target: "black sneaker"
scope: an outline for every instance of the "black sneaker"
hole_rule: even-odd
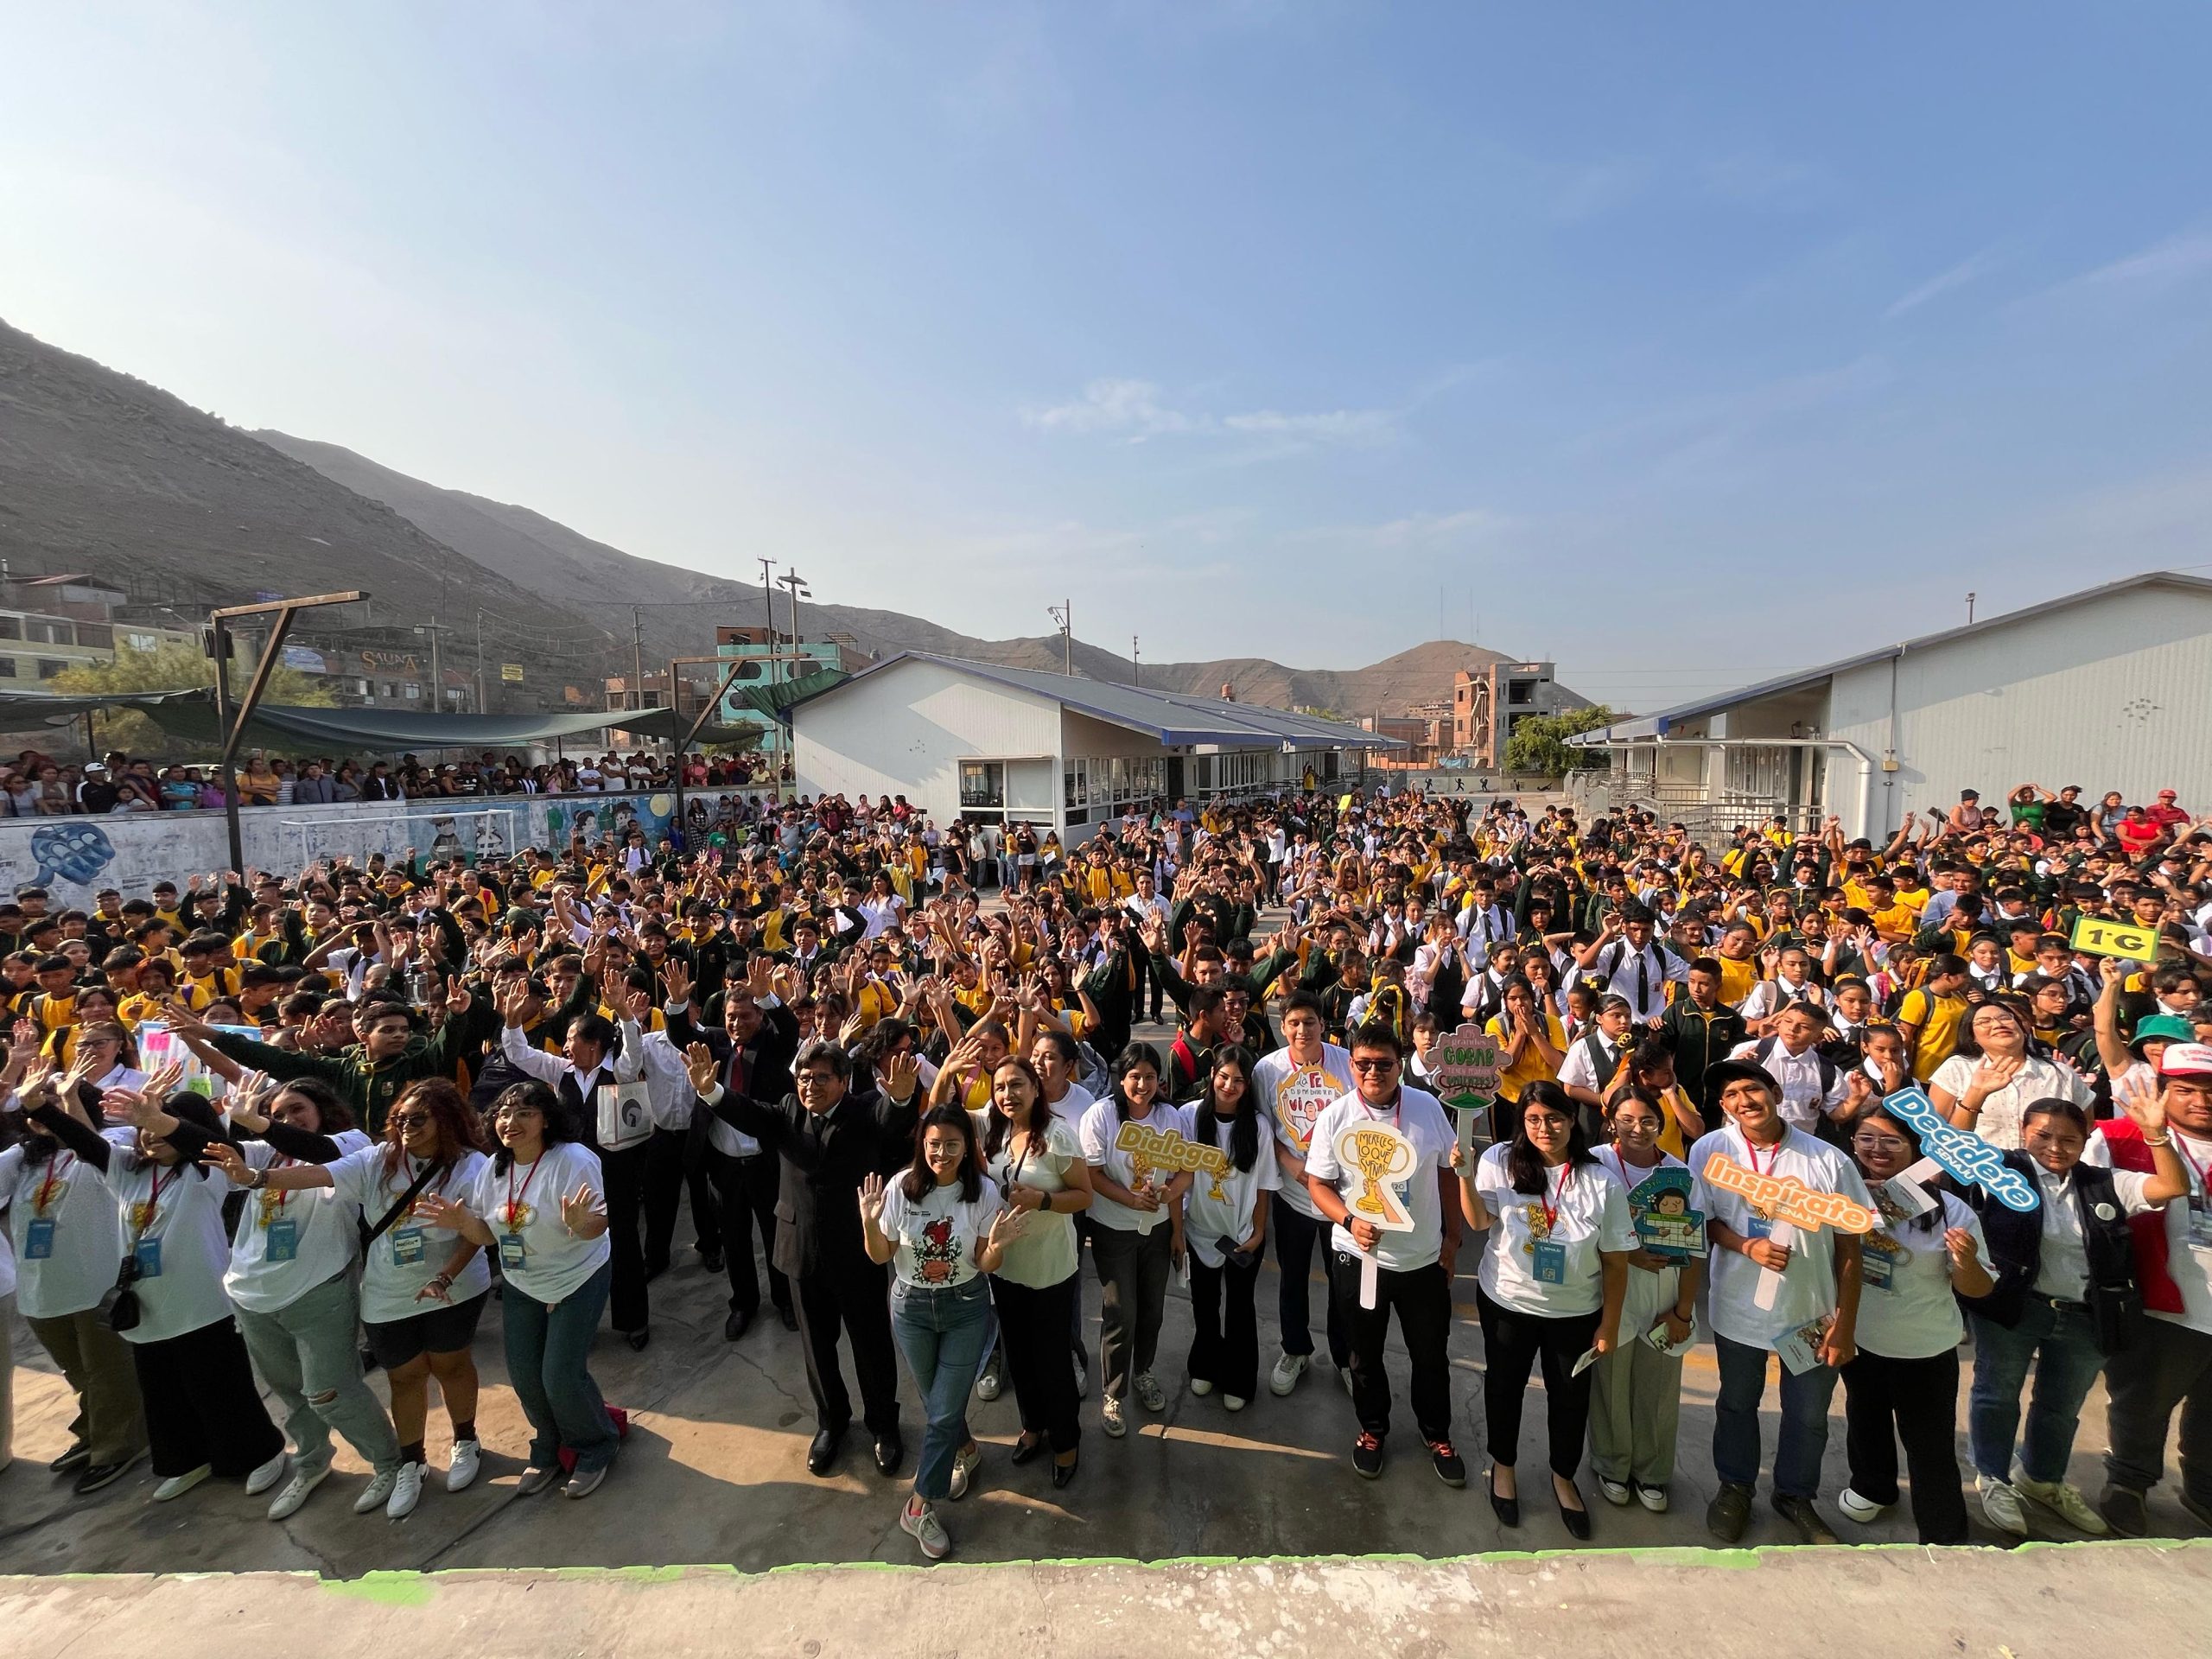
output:
[[[1382,1467],[1383,1457],[1382,1439],[1371,1433],[1363,1432],[1356,1440],[1352,1458],[1355,1471],[1363,1478],[1371,1479],[1378,1478]]]
[[[1812,1498],[1795,1496],[1777,1496],[1773,1501],[1775,1510],[1793,1524],[1803,1542],[1815,1545],[1834,1544],[1840,1541],[1820,1515]]]
[[[104,1465],[89,1465],[85,1467],[72,1488],[78,1496],[90,1495],[120,1478],[139,1454],[134,1453],[119,1462]]]
[[[1732,1544],[1740,1540],[1748,1525],[1753,1495],[1751,1486],[1734,1483],[1724,1483],[1708,1507],[1706,1519],[1708,1530],[1723,1542]]]
[[[56,1475],[69,1473],[90,1465],[92,1453],[88,1444],[77,1442],[48,1465],[48,1471]]]
[[[2099,1500],[2098,1510],[2114,1532],[2125,1536],[2139,1537],[2148,1535],[2149,1527],[2145,1491],[2109,1483]]]
[[[1448,1486],[1458,1488],[1465,1485],[1465,1467],[1460,1456],[1448,1439],[1427,1442],[1432,1456],[1433,1465],[1440,1478]]]

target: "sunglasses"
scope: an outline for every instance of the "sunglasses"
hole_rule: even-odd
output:
[[[389,1124],[404,1131],[418,1126],[430,1124],[435,1121],[430,1114],[419,1112],[394,1113],[386,1120]]]

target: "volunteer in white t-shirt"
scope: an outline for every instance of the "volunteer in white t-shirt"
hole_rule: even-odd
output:
[[[253,1137],[237,1147],[218,1143],[207,1154],[237,1185],[254,1189],[234,1224],[226,1283],[255,1370],[283,1408],[294,1452],[292,1478],[271,1504],[270,1518],[281,1520],[295,1511],[330,1470],[334,1428],[370,1466],[372,1478],[359,1498],[359,1513],[380,1506],[394,1520],[411,1512],[421,1492],[419,1473],[401,1486],[402,1455],[391,1421],[361,1376],[358,1333],[361,1314],[351,1268],[358,1250],[359,1203],[332,1190],[320,1166],[370,1145],[334,1091],[318,1079],[302,1079],[280,1087],[234,1089],[227,1103],[232,1129]],[[280,1179],[298,1173],[298,1185]]]
[[[1722,1485],[1707,1510],[1707,1528],[1725,1542],[1735,1543],[1747,1527],[1762,1454],[1759,1415],[1770,1357],[1782,1351],[1781,1427],[1773,1466],[1774,1505],[1806,1542],[1835,1541],[1815,1506],[1827,1432],[1827,1409],[1840,1366],[1851,1359],[1860,1289],[1859,1237],[1831,1224],[1807,1230],[1789,1225],[1715,1184],[1712,1164],[1716,1156],[1759,1176],[1797,1182],[1815,1194],[1838,1195],[1865,1211],[1872,1204],[1858,1170],[1841,1152],[1789,1125],[1781,1114],[1781,1088],[1764,1069],[1729,1059],[1707,1068],[1706,1096],[1730,1120],[1724,1128],[1700,1139],[1687,1161],[1708,1188],[1709,1309],[1721,1377],[1715,1411],[1714,1464]]]
[[[478,1246],[449,1230],[430,1228],[423,1221],[418,1196],[453,1197],[472,1190],[488,1161],[475,1145],[476,1116],[451,1080],[433,1077],[409,1084],[391,1105],[382,1145],[346,1135],[321,1147],[289,1141],[278,1125],[267,1132],[310,1163],[255,1160],[252,1146],[232,1173],[234,1180],[274,1193],[299,1192],[318,1197],[322,1188],[346,1211],[349,1234],[357,1217],[373,1233],[365,1249],[359,1313],[370,1348],[389,1382],[398,1475],[386,1513],[403,1516],[415,1506],[423,1480],[429,1380],[435,1375],[454,1430],[446,1490],[457,1492],[470,1484],[481,1465],[474,1421],[479,1383],[470,1345],[491,1286],[488,1265]],[[327,1449],[319,1459],[298,1459],[290,1481],[271,1507],[271,1519],[294,1513],[329,1470]],[[270,1107],[272,1113],[304,1084],[294,1083]],[[357,1366],[349,1330],[345,1363]]]
[[[1125,1404],[1132,1389],[1147,1411],[1164,1411],[1166,1399],[1153,1370],[1170,1272],[1184,1254],[1182,1198],[1192,1180],[1188,1172],[1155,1161],[1149,1136],[1187,1137],[1187,1115],[1162,1098],[1158,1054],[1147,1043],[1133,1042],[1115,1062],[1113,1092],[1086,1111],[1078,1130],[1094,1192],[1089,1234],[1095,1268],[1101,1284],[1102,1427],[1111,1438],[1126,1433]]]
[[[99,1314],[99,1303],[115,1281],[122,1249],[118,1212],[96,1167],[58,1143],[53,1132],[37,1120],[12,1117],[27,1133],[0,1153],[0,1209],[4,1211],[21,1313],[64,1376],[78,1403],[67,1449],[48,1466],[55,1474],[76,1473],[74,1491],[83,1496],[114,1482],[146,1448],[143,1415],[129,1348]],[[19,1041],[27,1041],[26,1065],[34,1062],[37,1039],[19,1026]],[[12,1095],[5,1109],[12,1115],[35,1102]],[[128,1141],[128,1128],[108,1131],[110,1138]]]
[[[1613,1144],[1595,1149],[1599,1164],[1623,1185],[1638,1248],[1630,1255],[1619,1325],[1623,1338],[1597,1361],[1592,1377],[1591,1459],[1603,1497],[1618,1507],[1635,1500],[1654,1514],[1667,1511],[1677,1443],[1682,1354],[1694,1337],[1694,1313],[1704,1271],[1706,1197],[1702,1184],[1682,1160],[1662,1151],[1660,1142],[1674,1116],[1639,1091],[1618,1094],[1606,1116]]]
[[[857,1198],[869,1259],[894,1267],[891,1294],[893,1332],[912,1374],[925,1409],[925,1432],[912,1491],[901,1510],[899,1523],[931,1560],[943,1559],[952,1547],[936,1505],[965,1496],[982,1453],[965,1421],[965,1404],[990,1336],[991,1313],[987,1275],[1001,1268],[1006,1246],[1022,1235],[1027,1214],[1003,1207],[999,1185],[983,1173],[980,1144],[970,1115],[958,1104],[941,1103],[925,1111],[917,1127],[913,1162],[888,1183],[874,1172],[866,1175]]]
[[[2212,1046],[2171,1041],[2158,1057],[2156,1094],[2146,1083],[2115,1084],[2114,1095],[2133,1124],[2106,1126],[2115,1167],[2164,1172],[2164,1158],[2177,1154],[2188,1180],[2185,1203],[2178,1197],[2164,1205],[2164,1285],[2154,1298],[2147,1264],[2142,1268],[2146,1310],[2132,1341],[2107,1363],[2109,1449],[2101,1511],[2117,1531],[2139,1536],[2146,1526],[2145,1496],[2162,1477],[2170,1424],[2178,1408],[2182,1504],[2202,1523],[2212,1527]],[[2139,1264],[2150,1254],[2138,1234]]]
[[[187,1092],[161,1095],[179,1072],[172,1066],[154,1078],[143,1094],[111,1095],[101,1103],[109,1112],[127,1111],[138,1129],[129,1146],[109,1141],[94,1130],[73,1092],[35,1109],[36,1116],[75,1156],[95,1167],[122,1214],[122,1249],[137,1317],[121,1333],[130,1346],[146,1415],[157,1501],[173,1500],[213,1474],[244,1478],[255,1493],[269,1489],[284,1472],[283,1438],[264,1408],[223,1281],[230,1254],[222,1230],[221,1205],[229,1185],[199,1160],[206,1145],[222,1137],[221,1125],[204,1097]]]
[[[1898,1500],[1897,1444],[1904,1443],[1915,1525],[1921,1545],[1964,1544],[1970,1535],[1955,1447],[1960,1344],[1965,1331],[1957,1298],[1981,1299],[1995,1289],[1980,1218],[1956,1196],[1923,1187],[1900,1198],[1901,1176],[1922,1157],[1917,1132],[1876,1106],[1859,1116],[1853,1128],[1853,1154],[1884,1218],[1881,1225],[1864,1236],[1856,1354],[1842,1369],[1851,1480],[1837,1501],[1847,1517],[1868,1524]],[[1910,1206],[1923,1200],[1929,1207],[1914,1215]]]
[[[1073,1122],[1043,1097],[1046,1082],[1039,1067],[1009,1056],[994,1073],[992,1102],[979,1123],[985,1171],[999,1185],[1007,1205],[1029,1217],[1022,1235],[1007,1246],[990,1288],[1022,1426],[1010,1461],[1026,1464],[1048,1447],[1054,1453],[1053,1484],[1064,1488],[1077,1471],[1079,1442],[1076,1368],[1071,1366],[1068,1331],[1080,1307],[1079,1249],[1074,1218],[1091,1204],[1090,1176]],[[1078,1090],[1070,1088],[1061,1103],[1071,1105]]]
[[[1630,1255],[1637,1244],[1624,1187],[1603,1170],[1581,1134],[1577,1105],[1555,1082],[1536,1082],[1523,1092],[1516,1137],[1485,1149],[1472,1169],[1461,1171],[1459,1203],[1468,1226],[1484,1234],[1477,1300],[1486,1355],[1484,1398],[1491,1505],[1504,1526],[1519,1525],[1516,1468],[1523,1401],[1532,1366],[1541,1357],[1554,1493],[1565,1527],[1578,1540],[1591,1535],[1590,1517],[1576,1485],[1588,1423],[1591,1377],[1581,1360],[1590,1351],[1601,1357],[1617,1346]]]
[[[612,1254],[600,1160],[581,1142],[559,1097],[542,1082],[512,1084],[494,1100],[490,1116],[500,1148],[481,1169],[473,1186],[448,1196],[418,1193],[414,1212],[427,1228],[447,1230],[498,1253],[504,1285],[502,1322],[508,1376],[532,1428],[529,1462],[517,1490],[524,1496],[543,1491],[561,1478],[560,1452],[566,1447],[576,1460],[563,1495],[581,1499],[598,1489],[618,1450],[617,1429],[588,1366],[589,1350],[609,1294]]]
[[[1307,1192],[1331,1227],[1332,1294],[1346,1329],[1354,1406],[1361,1427],[1353,1449],[1354,1471],[1366,1479],[1380,1477],[1392,1405],[1383,1351],[1394,1309],[1411,1363],[1410,1398],[1414,1418],[1438,1476],[1451,1486],[1465,1485],[1465,1465],[1451,1439],[1451,1395],[1447,1348],[1451,1313],[1451,1281],[1459,1240],[1460,1212],[1450,1161],[1456,1142],[1451,1121],[1434,1096],[1402,1084],[1402,1046],[1386,1021],[1357,1028],[1349,1048],[1356,1088],[1323,1109],[1314,1126],[1305,1166]],[[1357,1135],[1378,1125],[1394,1130],[1402,1147]],[[1385,1231],[1368,1216],[1401,1218],[1406,1225]],[[1379,1167],[1362,1168],[1360,1154],[1385,1157]]]
[[[1262,1112],[1250,1052],[1239,1045],[1217,1049],[1204,1093],[1190,1108],[1192,1141],[1220,1152],[1227,1167],[1196,1170],[1184,1204],[1184,1229],[1191,1258],[1190,1283],[1194,1332],[1187,1367],[1192,1393],[1203,1396],[1218,1390],[1228,1411],[1242,1411],[1257,1389],[1259,1354],[1255,1299],[1274,1195],[1281,1185],[1271,1123]]]
[[[1355,1089],[1348,1051],[1325,1041],[1327,1016],[1320,997],[1300,989],[1287,997],[1280,1024],[1285,1046],[1261,1058],[1254,1067],[1254,1084],[1270,1125],[1281,1183],[1268,1217],[1279,1277],[1279,1325],[1283,1349],[1268,1377],[1271,1391],[1278,1396],[1292,1394],[1310,1364],[1314,1343],[1309,1326],[1310,1272],[1317,1247],[1324,1281],[1326,1337],[1329,1357],[1350,1391],[1349,1351],[1342,1317],[1330,1287],[1335,1254],[1327,1241],[1327,1224],[1305,1186],[1305,1162],[1313,1126],[1323,1109]]]

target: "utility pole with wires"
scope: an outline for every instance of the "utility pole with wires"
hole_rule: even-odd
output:
[[[1978,595],[1975,591],[1969,591],[1966,596],[1967,619],[1969,626],[1974,623],[1975,605]]]
[[[1064,675],[1072,677],[1071,651],[1071,600],[1064,600],[1058,606],[1048,606],[1048,613],[1059,626],[1064,645]]]
[[[1139,636],[1132,634],[1132,687],[1141,687],[1141,671],[1139,661]]]

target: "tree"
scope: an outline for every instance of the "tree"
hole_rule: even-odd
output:
[[[1618,717],[1607,705],[1597,704],[1557,715],[1524,716],[1513,727],[1504,754],[1504,770],[1517,774],[1562,777],[1573,771],[1601,769],[1609,763],[1604,752],[1570,747],[1565,739],[1609,725]]]
[[[213,687],[214,663],[196,647],[170,641],[150,652],[118,647],[112,660],[69,668],[54,678],[53,686],[57,692],[79,695],[173,691]],[[99,749],[177,755],[191,745],[169,737],[149,716],[134,709],[99,712],[95,717]],[[327,688],[315,677],[279,663],[272,671],[264,702],[273,706],[333,707],[336,701]],[[242,670],[233,670],[233,691],[242,693],[249,674]]]

